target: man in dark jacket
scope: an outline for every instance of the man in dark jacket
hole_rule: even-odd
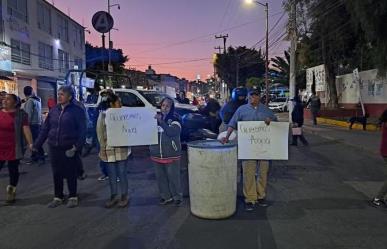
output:
[[[29,122],[33,140],[34,141],[37,139],[41,128],[42,120],[42,116],[41,99],[36,96],[31,86],[27,86],[23,89],[25,97],[26,97],[23,110],[28,114],[28,122]],[[40,147],[38,151],[32,152],[31,157],[32,162],[36,162],[40,165],[44,164],[45,160],[44,154],[44,150]]]
[[[291,145],[297,146],[297,141],[299,137],[301,141],[305,146],[309,144],[308,143],[303,134],[302,129],[301,131],[304,121],[304,107],[299,97],[300,96],[296,96],[293,101],[294,101],[294,105],[292,113],[292,120],[293,130],[292,128],[293,133],[292,137],[292,141]],[[298,134],[295,134],[297,130]]]
[[[78,175],[77,158],[85,140],[86,126],[86,119],[84,110],[79,106],[74,103],[75,93],[71,86],[64,86],[59,89],[58,94],[58,105],[51,109],[45,121],[42,129],[37,140],[34,144],[34,148],[40,148],[47,138],[50,151],[51,163],[53,171],[54,184],[55,188],[55,197],[47,207],[54,208],[60,205],[64,202],[63,181],[66,178],[69,192],[69,198],[67,203],[67,207],[72,208],[78,206],[77,187],[77,179]]]
[[[221,108],[221,107],[218,101],[212,98],[207,94],[206,96],[205,94],[205,99],[206,105],[199,111],[203,114],[209,117],[211,124],[211,129],[214,133],[218,134],[221,121],[219,118],[219,112]]]
[[[224,105],[220,111],[220,116],[222,120],[222,123],[219,129],[219,132],[223,132],[227,130],[227,126],[232,117],[238,108],[243,105],[247,103],[246,99],[247,97],[247,89],[242,87],[238,87],[233,89],[231,97],[231,100]]]
[[[310,107],[310,109],[312,114],[313,124],[316,125],[317,125],[317,117],[321,107],[321,102],[319,97],[317,96],[315,91],[313,91],[311,96],[307,103]]]
[[[186,98],[186,94],[185,91],[180,91],[180,92],[176,99],[177,99],[179,103],[184,104],[190,104],[190,102],[188,98]]]

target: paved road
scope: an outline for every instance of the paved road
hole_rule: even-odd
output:
[[[182,167],[185,189],[185,203],[183,207],[161,207],[157,205],[158,201],[155,176],[144,148],[134,149],[134,157],[131,161],[128,174],[131,200],[129,208],[105,210],[103,204],[109,194],[108,184],[97,182],[98,173],[96,155],[92,155],[84,160],[89,177],[80,184],[81,207],[71,210],[64,207],[49,210],[46,205],[52,197],[51,171],[48,165],[41,167],[23,164],[17,205],[10,207],[0,207],[0,249],[7,249],[157,249],[255,249],[259,248],[276,249],[383,249],[387,248],[387,210],[380,210],[368,206],[366,200],[372,196],[386,176],[381,159],[377,155],[352,147],[345,146],[338,141],[324,139],[312,134],[307,134],[311,147],[290,147],[290,160],[286,162],[274,162],[270,172],[269,193],[268,198],[272,205],[267,208],[260,208],[251,213],[244,212],[240,199],[237,213],[230,219],[215,221],[198,219],[190,214],[187,192],[187,164]],[[3,198],[7,181],[6,170],[0,173],[1,202]]]

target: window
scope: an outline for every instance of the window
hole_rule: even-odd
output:
[[[53,70],[53,47],[49,45],[39,42],[39,67],[44,69]]]
[[[62,50],[58,49],[58,54],[59,70],[61,72],[67,72],[69,69],[69,57],[68,53],[67,53]]]
[[[63,16],[59,14],[57,16],[57,34],[58,38],[63,40],[69,42],[69,24],[67,19]]]
[[[84,30],[78,27],[77,25],[73,24],[72,27],[73,25],[72,31],[73,29],[73,38],[72,36],[73,41],[73,45],[75,48],[79,48],[79,49],[83,50],[84,46],[83,37]]]
[[[31,65],[31,58],[30,49],[30,45],[14,39],[11,39],[11,60],[14,62],[23,64],[27,65]]]
[[[37,9],[38,21],[37,19],[38,28],[50,34],[52,33],[51,18],[51,11],[48,5],[41,2],[38,2]]]
[[[128,92],[116,92],[116,93],[121,100],[122,105],[128,107],[145,107],[145,104],[141,101],[142,100],[135,95],[135,94]]]
[[[27,0],[7,0],[7,11],[10,16],[17,18],[25,22],[28,22],[27,2]]]
[[[77,66],[79,70],[82,70],[83,68],[83,60],[81,58],[77,57],[75,57],[74,62],[74,66]]]

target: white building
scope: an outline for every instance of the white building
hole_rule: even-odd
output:
[[[8,92],[12,92],[23,97],[23,88],[28,85],[32,86],[42,99],[42,103],[44,107],[47,105],[47,98],[56,96],[57,83],[63,82],[68,69],[72,69],[75,65],[80,69],[85,68],[85,46],[84,27],[72,19],[64,13],[48,2],[44,0],[0,0],[0,76],[0,91],[4,90]]]

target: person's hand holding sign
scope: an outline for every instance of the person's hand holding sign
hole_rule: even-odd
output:
[[[266,118],[264,122],[265,122],[266,125],[270,125],[271,121],[271,118]]]

